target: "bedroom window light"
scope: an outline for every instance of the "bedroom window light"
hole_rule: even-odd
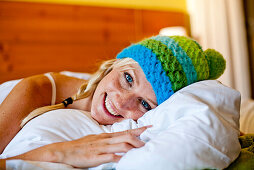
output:
[[[173,27],[166,27],[161,29],[159,33],[160,35],[169,36],[177,35],[182,36],[187,36],[187,32],[185,28],[180,26],[177,26]]]

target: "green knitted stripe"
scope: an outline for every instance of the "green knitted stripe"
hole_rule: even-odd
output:
[[[209,66],[205,55],[203,52],[201,47],[197,45],[194,41],[186,37],[185,38],[178,36],[171,36],[170,38],[174,39],[178,44],[178,45],[182,47],[182,48],[186,53],[192,61],[193,64],[197,73],[197,81],[207,79],[209,78]]]
[[[187,83],[188,85],[193,83],[197,81],[197,74],[195,69],[190,58],[189,58],[185,52],[174,40],[167,36],[157,36],[155,37],[151,37],[151,39],[154,39],[161,42],[167,46],[171,51],[181,65],[185,73],[187,79]]]
[[[140,42],[139,44],[151,50],[152,50],[153,53],[156,54],[157,59],[162,63],[162,66],[170,80],[171,81],[172,89],[175,92],[183,87],[187,86],[187,79],[185,74],[180,63],[178,62],[176,58],[168,48],[168,47],[161,42],[156,40],[151,39],[147,39],[145,40]]]

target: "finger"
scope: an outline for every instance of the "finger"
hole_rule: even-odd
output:
[[[127,143],[123,142],[124,143],[119,143],[107,145],[101,146],[97,148],[99,152],[98,152],[99,154],[112,153],[125,153],[134,148],[133,146]]]
[[[119,162],[119,160],[120,160],[122,156],[111,153],[109,154],[102,154],[97,156],[99,161],[101,162],[99,165],[103,163],[114,162]]]
[[[109,138],[113,136],[109,133],[103,133],[99,134],[94,134],[85,136],[77,140],[88,141],[93,141],[96,140],[94,141],[101,139]]]
[[[112,138],[114,136],[118,136],[127,134],[131,134],[136,136],[140,136],[146,129],[152,127],[150,124],[149,126],[145,126],[140,128],[133,129],[120,132],[112,133],[111,132]]]
[[[146,144],[135,136],[135,135],[128,133],[129,134],[125,134],[123,135],[110,138],[109,138],[105,141],[109,144],[123,143],[124,142],[129,144],[136,148],[141,147],[145,145]]]
[[[118,162],[121,158],[122,156],[111,153],[109,154],[101,154],[96,156],[95,159],[92,159],[87,161],[87,165],[85,166],[89,167],[93,167],[98,166],[105,163],[114,162]]]

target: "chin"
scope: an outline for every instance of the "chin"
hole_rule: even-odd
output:
[[[106,122],[109,122],[98,115],[101,115],[97,113],[99,112],[95,112],[91,111],[91,117],[101,125],[106,125],[111,124]]]
[[[120,122],[122,120],[114,120],[116,121],[112,120],[105,120],[105,118],[98,116],[98,114],[94,112],[91,112],[91,117],[101,125],[111,125],[117,122]]]

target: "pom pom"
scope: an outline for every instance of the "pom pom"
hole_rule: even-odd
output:
[[[226,67],[226,62],[222,55],[220,53],[213,49],[208,49],[205,51],[204,52],[207,58],[209,67],[209,79],[216,79],[220,77],[223,73]]]

